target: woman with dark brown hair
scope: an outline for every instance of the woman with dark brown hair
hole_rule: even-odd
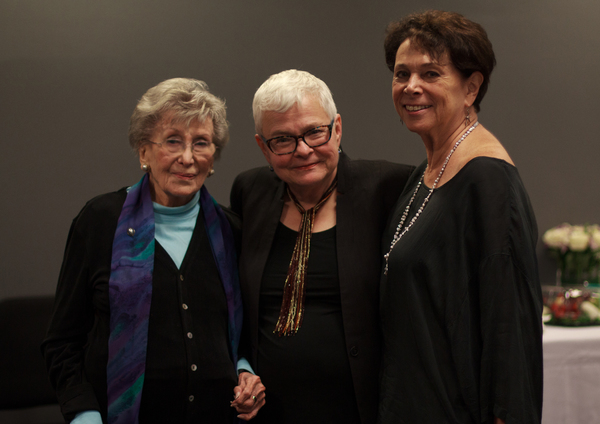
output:
[[[541,294],[535,253],[537,226],[528,196],[513,161],[497,138],[480,124],[477,116],[495,61],[492,46],[483,27],[456,13],[430,11],[410,16],[389,26],[385,43],[386,61],[393,74],[392,91],[395,108],[408,130],[421,135],[428,157],[413,173],[399,199],[383,238],[385,266],[381,284],[380,303],[384,342],[383,347],[379,423],[539,423],[541,419],[542,393]]]

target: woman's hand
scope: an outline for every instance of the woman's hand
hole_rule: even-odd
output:
[[[265,387],[262,383],[260,377],[257,376],[248,372],[241,372],[238,378],[238,385],[234,389],[234,399],[231,403],[231,406],[235,408],[239,414],[238,418],[248,421],[256,416],[259,410],[265,403]]]

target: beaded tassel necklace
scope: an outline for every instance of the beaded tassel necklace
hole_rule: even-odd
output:
[[[310,244],[313,226],[315,217],[318,210],[327,200],[332,194],[337,185],[337,180],[336,178],[323,195],[316,205],[307,211],[301,205],[287,186],[286,188],[289,196],[302,216],[301,222],[293,252],[284,286],[282,303],[278,320],[274,332],[280,336],[288,336],[296,334],[302,324],[304,309],[305,285],[305,277],[310,250]]]
[[[398,242],[410,229],[423,211],[437,185],[439,182],[452,155],[457,148],[464,139],[478,126],[479,122],[477,120],[461,137],[455,144],[449,153],[437,177],[422,204],[417,211],[406,227],[402,229],[403,225],[406,220],[411,206],[424,179],[425,172],[423,173],[409,202],[404,211],[395,233],[388,252],[384,255],[385,263],[384,275],[387,275],[389,264],[389,257],[393,249]]]

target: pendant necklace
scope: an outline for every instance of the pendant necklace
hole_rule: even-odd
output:
[[[393,249],[397,243],[410,229],[423,211],[437,185],[440,180],[449,161],[453,153],[464,139],[478,126],[479,122],[477,120],[461,137],[455,144],[448,155],[441,169],[439,174],[434,182],[422,204],[417,211],[406,227],[402,229],[403,225],[406,220],[411,206],[424,179],[425,171],[422,175],[410,200],[403,213],[395,233],[388,252],[384,255],[385,263],[384,275],[387,276],[389,264],[389,257]]]

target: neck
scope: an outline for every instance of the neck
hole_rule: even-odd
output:
[[[457,127],[447,135],[439,137],[433,136],[422,136],[423,142],[424,142],[427,154],[427,168],[425,173],[426,177],[433,176],[437,176],[445,162],[448,155],[456,143],[469,129],[477,120],[476,114],[472,113],[470,122],[466,127],[463,120]]]
[[[327,181],[323,181],[317,186],[312,185],[308,187],[292,185],[288,184],[288,188],[305,210],[308,210],[315,206],[322,198],[335,179],[335,173],[332,178],[328,179]],[[335,196],[335,189],[333,194]]]

